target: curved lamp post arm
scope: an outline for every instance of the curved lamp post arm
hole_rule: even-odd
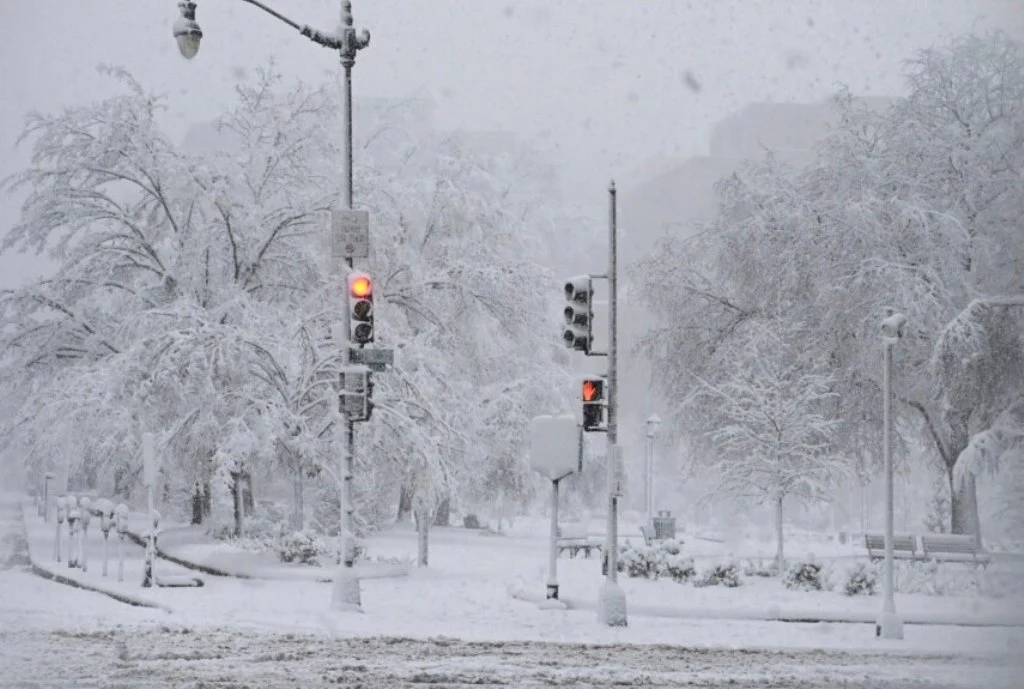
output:
[[[297,23],[257,0],[242,0],[257,7],[299,31],[302,32],[306,27]]]
[[[354,61],[356,51],[365,47],[370,43],[370,33],[365,29],[357,34],[353,26],[353,20],[350,1],[342,1],[342,25],[340,34],[324,32],[307,25],[301,25],[266,5],[258,0],[242,0],[259,8],[295,29],[315,43],[341,52],[343,60],[349,60]]]

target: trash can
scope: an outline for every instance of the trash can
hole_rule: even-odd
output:
[[[656,540],[674,539],[676,534],[676,521],[669,510],[658,511],[658,515],[652,518],[655,535]]]

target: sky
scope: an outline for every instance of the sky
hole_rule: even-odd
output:
[[[1024,39],[1024,0],[428,0],[353,0],[356,27],[372,31],[371,47],[359,53],[354,74],[354,96],[434,97],[441,125],[449,128],[512,131],[555,152],[568,199],[600,215],[609,178],[627,190],[655,160],[704,153],[710,125],[752,101],[805,102],[821,100],[843,83],[863,95],[899,95],[901,62],[915,50],[968,31],[1000,27]],[[53,110],[98,99],[112,92],[111,80],[95,70],[102,63],[127,67],[145,87],[167,95],[165,127],[179,141],[191,124],[212,120],[231,100],[233,85],[273,57],[283,75],[315,83],[337,79],[341,69],[335,56],[243,0],[198,0],[197,18],[205,33],[199,55],[189,63],[179,55],[170,28],[178,13],[175,0],[33,1],[0,1],[0,177],[26,167],[29,149],[15,146],[27,110]],[[341,0],[267,0],[278,12],[327,31],[337,25]],[[44,270],[38,258],[0,254],[0,288],[20,284]],[[0,197],[0,232],[18,219],[18,199]]]

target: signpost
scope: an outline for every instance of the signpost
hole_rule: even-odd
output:
[[[336,261],[343,259],[365,258],[369,257],[369,212],[364,210],[336,209],[331,211],[331,258]]]
[[[573,473],[578,469],[580,436],[575,415],[539,416],[532,418],[530,426],[530,466],[552,482],[549,563],[549,574],[546,587],[547,604],[543,607],[562,608],[561,604],[550,602],[558,599],[557,565],[558,511],[558,485],[560,480]]]

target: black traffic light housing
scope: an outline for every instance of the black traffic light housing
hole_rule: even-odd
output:
[[[564,285],[564,295],[567,303],[564,309],[564,324],[563,337],[566,347],[589,354],[593,343],[592,331],[593,309],[592,303],[594,294],[592,279],[589,275],[571,277]]]
[[[590,432],[607,430],[604,426],[605,408],[605,382],[603,378],[594,377],[583,379],[581,387],[582,413],[582,426],[584,431]]]
[[[350,341],[353,345],[362,345],[374,342],[374,326],[373,283],[372,279],[367,273],[359,271],[351,271],[347,279],[347,290],[349,311]]]

